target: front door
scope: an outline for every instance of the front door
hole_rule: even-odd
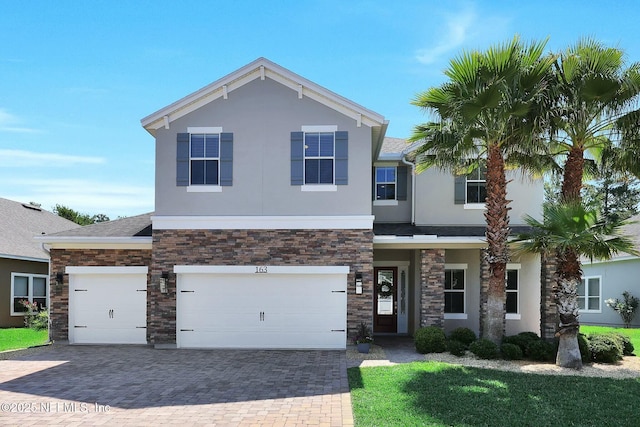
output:
[[[374,296],[374,333],[397,333],[397,267],[376,267],[374,270],[375,285]]]

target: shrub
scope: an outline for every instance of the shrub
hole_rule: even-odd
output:
[[[632,321],[635,316],[635,312],[640,304],[640,300],[634,296],[631,295],[628,291],[624,291],[622,295],[624,296],[622,301],[617,298],[615,299],[608,299],[605,301],[606,305],[618,312],[621,317],[626,328],[629,328]]]
[[[630,356],[634,354],[635,349],[629,337],[621,333],[613,332],[612,332],[608,334],[618,338],[623,348],[623,355],[626,356]]]
[[[523,353],[521,349],[518,345],[509,343],[503,343],[500,348],[500,353],[501,351],[502,357],[506,360],[519,360],[523,358]]]
[[[518,345],[525,356],[529,356],[529,347],[531,343],[540,341],[541,339],[538,335],[532,332],[523,332],[516,335],[504,337],[503,339],[503,343],[506,343]]]
[[[446,337],[443,330],[434,326],[429,326],[418,329],[415,334],[414,339],[417,352],[424,354],[429,353],[440,353],[446,351]]]
[[[589,362],[592,360],[587,337],[584,334],[580,333],[577,335],[578,343],[581,355],[581,359],[583,363]]]
[[[487,339],[481,339],[476,341],[475,341],[469,346],[469,350],[473,353],[478,357],[482,359],[495,359],[499,357],[498,345]]]
[[[47,309],[40,310],[38,303],[34,302],[30,302],[26,300],[20,300],[20,304],[24,306],[27,310],[26,314],[24,316],[24,323],[26,327],[39,331],[40,330],[47,329],[49,325],[49,314]]]
[[[456,340],[449,340],[447,343],[447,351],[448,351],[453,355],[460,357],[464,356],[468,347],[463,342]]]
[[[449,340],[454,340],[462,343],[467,347],[473,342],[477,339],[476,335],[470,328],[459,327],[453,330],[452,330],[449,336]]]
[[[593,361],[603,363],[614,363],[622,359],[623,355],[623,346],[620,342],[620,340],[608,334],[594,334],[588,336],[589,345],[591,356]]]
[[[553,344],[538,338],[538,341],[532,341],[529,345],[527,349],[527,357],[532,360],[539,361],[553,361],[555,354],[555,348]]]

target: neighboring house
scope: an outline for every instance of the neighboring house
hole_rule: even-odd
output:
[[[623,299],[622,294],[625,290],[635,297],[640,298],[640,257],[620,252],[609,261],[582,260],[583,280],[578,290],[580,309],[580,324],[624,326],[619,314],[604,303],[608,299]],[[636,241],[636,249],[640,251],[640,214],[628,220],[631,222],[623,227],[623,234],[630,236]],[[634,319],[631,326],[640,327],[640,312]]]
[[[40,307],[49,307],[49,253],[43,248],[43,244],[34,240],[34,236],[62,231],[80,227],[74,223],[31,204],[25,204],[6,199],[0,197],[0,327],[19,327],[24,326],[23,314],[27,309],[19,302],[25,300],[38,303]]]
[[[485,294],[488,266],[481,256],[484,246],[484,175],[459,177],[433,170],[414,176],[406,142],[386,137],[386,118],[262,58],[141,120],[144,127],[155,139],[156,181],[154,214],[97,224],[43,238],[51,248],[52,275],[64,276],[64,285],[52,289],[52,336],[75,343],[147,343],[168,347],[343,348],[362,322],[372,326],[375,333],[410,334],[423,325],[439,325],[449,330],[460,325],[479,331],[482,317],[480,307]],[[507,306],[509,313],[506,328],[509,333],[540,329],[540,262],[533,254],[509,264]],[[523,213],[538,214],[543,194],[542,182],[525,180],[514,173],[509,188],[512,221],[516,229]]]

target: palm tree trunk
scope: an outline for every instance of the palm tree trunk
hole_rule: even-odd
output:
[[[500,147],[496,144],[492,144],[489,148],[487,158],[487,174],[486,178],[487,192],[485,217],[487,225],[486,230],[486,236],[488,245],[487,256],[490,272],[486,303],[481,308],[484,320],[482,334],[486,338],[498,344],[504,336],[505,324],[505,307],[506,295],[505,291],[506,273],[506,265],[509,259],[507,242],[510,231],[509,227],[508,206],[509,202],[506,198],[506,182],[504,166],[504,161]]]
[[[556,304],[560,321],[556,335],[559,340],[559,346],[556,361],[556,365],[569,368],[578,369],[582,369],[582,362],[577,337],[579,330],[579,312],[577,288],[580,281],[582,273],[577,253],[572,250],[568,250],[557,254],[558,264],[556,283],[555,296]]]
[[[556,362],[558,366],[576,369],[582,369],[582,362],[577,337],[579,330],[579,316],[577,296],[577,287],[582,275],[578,254],[574,251],[570,250],[557,254],[558,265],[555,297],[560,323],[556,335],[559,339],[559,344]],[[574,144],[566,159],[562,188],[562,198],[563,202],[582,203],[581,193],[584,170],[584,151],[579,144]]]

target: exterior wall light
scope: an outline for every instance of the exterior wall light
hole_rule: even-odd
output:
[[[363,292],[363,282],[362,273],[356,272],[355,275],[355,293],[358,294],[362,294]]]
[[[163,271],[161,275],[161,277],[159,281],[160,292],[164,294],[168,293],[168,288],[167,283],[169,278],[169,274],[167,271]]]

